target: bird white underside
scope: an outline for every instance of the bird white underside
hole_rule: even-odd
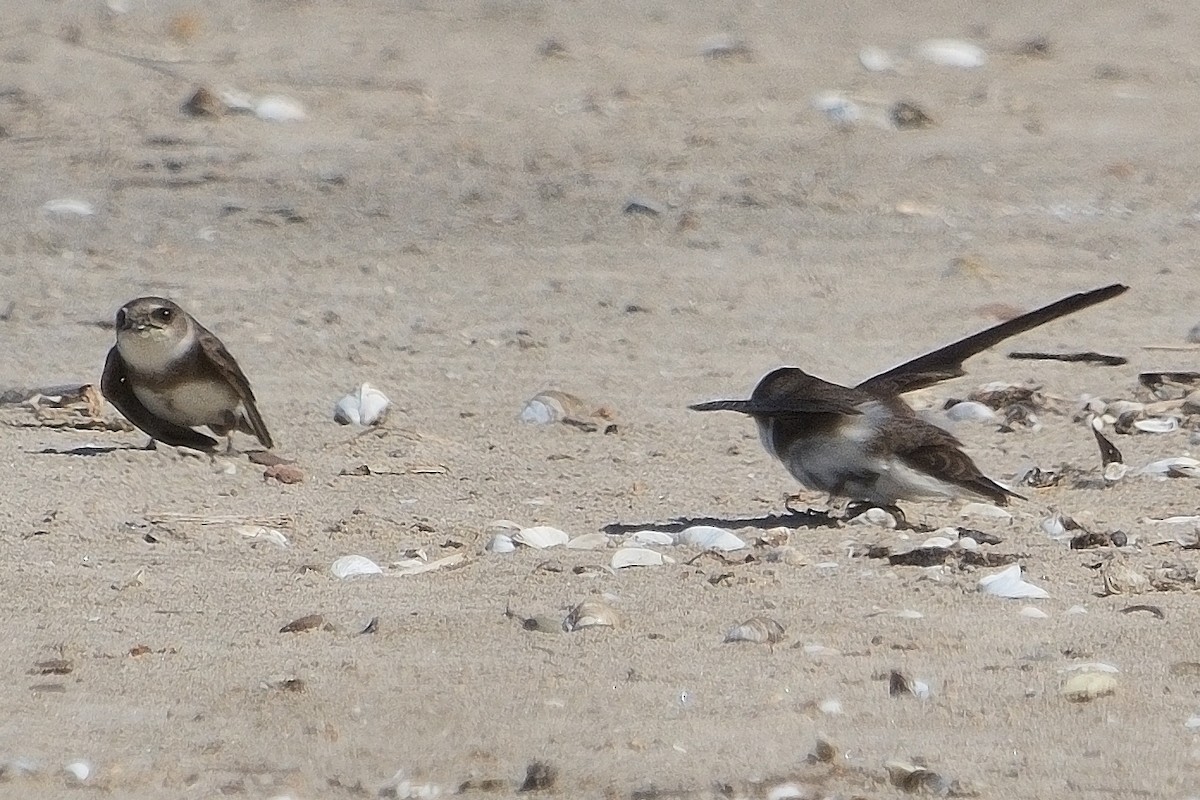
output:
[[[881,505],[894,505],[900,500],[928,497],[984,499],[978,494],[915,469],[897,458],[870,454],[866,444],[872,439],[879,419],[890,412],[877,403],[863,406],[863,415],[851,418],[835,432],[813,434],[797,440],[781,455],[773,446],[773,419],[757,420],[760,438],[766,450],[783,464],[794,478],[806,487],[834,495]]]
[[[195,381],[173,385],[169,393],[158,393],[133,380],[132,386],[135,397],[155,416],[185,427],[210,425],[226,426],[241,416],[241,399],[231,385],[223,381]],[[149,328],[144,331],[124,331],[118,336],[117,345],[119,353],[129,369],[137,373],[153,375],[168,372],[196,343],[195,333],[189,329],[188,334],[173,341],[171,330]]]
[[[134,384],[134,393],[148,411],[161,418],[186,427],[205,425],[227,426],[241,415],[240,398],[227,383],[209,380],[176,384],[169,393],[158,393]]]

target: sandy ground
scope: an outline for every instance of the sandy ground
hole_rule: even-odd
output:
[[[1115,279],[1134,287],[1125,297],[1013,341],[1019,349],[1100,350],[1130,357],[1120,368],[1008,361],[1005,347],[971,360],[970,374],[921,398],[931,407],[988,381],[1038,381],[1055,397],[1134,398],[1139,370],[1198,368],[1195,351],[1168,352],[1198,320],[1196,9],[1085,3],[927,4],[906,12],[871,3],[360,2],[146,3],[5,3],[0,54],[0,388],[98,380],[116,307],[142,293],[172,296],[223,338],[251,378],[280,451],[304,467],[306,482],[280,486],[245,459],[192,458],[128,433],[34,427],[28,410],[5,409],[0,517],[5,633],[0,651],[0,796],[372,798],[435,790],[513,795],[535,761],[554,771],[550,793],[574,798],[764,796],[786,778],[806,797],[899,796],[883,765],[894,758],[927,764],[962,793],[999,798],[1193,797],[1200,745],[1184,723],[1200,710],[1196,594],[1100,597],[1099,551],[1072,551],[1040,530],[1052,507],[1134,540],[1125,557],[1137,567],[1198,562],[1146,518],[1196,512],[1197,480],[1132,477],[1104,489],[1090,432],[1070,414],[1044,413],[1039,431],[967,423],[957,430],[983,469],[1003,481],[1030,463],[1082,472],[1012,505],[1012,520],[965,520],[999,537],[1051,599],[1024,603],[980,595],[977,567],[895,567],[857,554],[856,544],[908,548],[922,537],[864,526],[790,532],[800,564],[717,559],[672,547],[676,565],[610,573],[611,549],[483,553],[488,523],[500,517],[580,534],[679,517],[757,518],[780,510],[795,482],[762,451],[747,419],[687,412],[688,402],[745,395],[769,368],[788,362],[849,383],[995,321],[996,303],[1020,310]],[[179,107],[196,87],[293,98],[308,112],[305,122],[188,118]],[[867,73],[856,55],[868,43],[902,56],[929,36],[963,37],[987,50],[986,67],[963,71],[907,60],[898,74]],[[919,104],[937,123],[923,130],[837,129],[810,101],[837,89],[875,113],[902,99]],[[616,434],[520,424],[522,402],[552,387],[615,411]],[[331,421],[333,401],[362,380],[381,387],[395,402],[388,424],[362,436]],[[337,581],[328,567],[351,552],[389,566],[414,548],[434,559],[465,553],[459,569]],[[620,627],[555,634],[524,630],[520,620],[604,598],[622,612]],[[1119,667],[1116,695],[1072,704],[1058,692],[1069,668],[1097,660]],[[1132,466],[1189,452],[1189,431],[1115,438]],[[721,644],[729,626],[759,614],[778,619],[788,633],[776,646]],[[907,504],[908,516],[931,527],[959,523],[959,504]],[[888,697],[891,669],[930,685],[930,698]],[[291,546],[246,540],[237,524],[271,522]],[[704,41],[724,33],[750,50],[706,60]],[[280,634],[292,619],[320,612],[331,629]],[[63,198],[90,203],[90,217],[43,210]],[[835,745],[834,763],[805,763],[820,736]],[[74,789],[61,768],[82,758],[91,770]],[[621,213],[631,197],[657,206],[659,216]],[[1016,52],[1037,36],[1050,42],[1048,58]],[[339,476],[361,463],[387,475]],[[1164,614],[1119,613],[1143,601]]]

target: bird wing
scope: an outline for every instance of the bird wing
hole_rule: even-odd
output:
[[[970,357],[994,346],[1003,340],[1122,294],[1129,287],[1115,283],[1101,288],[1075,294],[982,331],[906,362],[858,384],[857,389],[877,397],[893,397],[950,379],[964,375],[963,363]]]
[[[803,416],[814,414],[827,414],[858,415],[862,413],[857,404],[840,398],[782,398],[778,400],[719,400],[688,405],[689,409],[699,411],[709,411],[728,410],[750,415],[772,416],[776,417]]]
[[[115,346],[109,351],[101,381],[101,392],[112,405],[135,426],[156,440],[172,446],[183,446],[198,450],[211,450],[218,444],[216,440],[191,428],[178,425],[156,416],[145,407],[133,391],[129,382],[125,364]]]
[[[1006,504],[1008,497],[1022,497],[992,480],[982,473],[972,460],[962,449],[962,444],[953,434],[915,416],[889,415],[880,427],[877,446],[881,451],[890,452],[907,464],[942,481],[962,487],[988,498],[1001,505]]]
[[[194,323],[197,330],[197,339],[204,354],[212,364],[234,388],[240,399],[253,433],[262,444],[269,449],[274,447],[272,438],[256,406],[256,400],[248,380],[236,361],[217,337],[198,323]]]

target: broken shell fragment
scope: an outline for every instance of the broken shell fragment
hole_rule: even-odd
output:
[[[77,784],[82,784],[86,783],[93,773],[93,768],[87,761],[81,760],[77,760],[66,764],[63,770],[66,776],[73,782]]]
[[[380,424],[386,417],[390,402],[387,396],[367,383],[362,383],[358,389],[341,398],[335,406],[334,416],[335,421],[343,425],[350,424],[368,426]]]
[[[498,554],[504,554],[516,551],[516,545],[511,536],[503,533],[496,533],[490,538],[485,546],[487,552]]]
[[[1133,427],[1140,431],[1150,433],[1166,433],[1173,432],[1179,429],[1180,425],[1179,420],[1173,417],[1167,417],[1165,418],[1155,418],[1139,420],[1133,422]]]
[[[183,105],[183,110],[190,115],[197,116],[218,117],[225,113],[225,105],[217,94],[204,87],[199,87]]]
[[[835,92],[825,92],[816,96],[812,100],[812,107],[823,113],[837,126],[841,128],[850,128],[862,118],[862,108],[853,101]]]
[[[922,42],[916,49],[916,54],[924,60],[937,65],[965,69],[973,69],[981,67],[986,63],[986,55],[983,49],[973,44],[959,40],[949,39],[933,39]]]
[[[610,606],[598,601],[585,601],[572,608],[562,623],[563,630],[567,632],[573,632],[592,627],[617,627],[621,621],[620,614]]]
[[[612,568],[617,570],[629,567],[644,566],[659,566],[669,563],[673,563],[673,559],[655,551],[644,548],[626,547],[618,550],[613,556],[611,562]]]
[[[269,96],[261,99],[254,106],[253,111],[255,116],[264,121],[285,123],[303,121],[306,117],[305,109],[298,101],[282,96]]]
[[[894,71],[896,67],[895,59],[886,51],[876,46],[865,46],[858,52],[858,59],[863,68],[870,72],[882,73]]]
[[[910,679],[897,669],[889,672],[889,696],[895,697],[905,695],[911,695],[921,700],[928,700],[931,696],[930,686],[923,681]]]
[[[536,526],[524,528],[512,536],[513,542],[535,549],[544,549],[568,544],[570,537],[566,532],[549,526]]]
[[[1151,586],[1149,578],[1140,570],[1130,565],[1125,558],[1117,556],[1109,560],[1101,567],[1100,571],[1105,595],[1138,594],[1148,591]]]
[[[777,621],[766,617],[756,616],[732,628],[726,633],[723,641],[726,643],[743,642],[766,644],[777,644],[784,638],[785,628]]]
[[[728,530],[713,526],[700,525],[687,528],[680,533],[675,540],[675,544],[684,544],[706,550],[713,550],[723,552],[737,551],[746,547],[746,543]]]
[[[675,544],[675,537],[670,534],[661,531],[649,530],[642,530],[632,534],[627,541],[630,544],[646,546],[646,545],[669,546]]]
[[[1175,457],[1160,460],[1150,463],[1140,471],[1146,474],[1168,477],[1187,477],[1200,478],[1200,460],[1188,457]]]
[[[526,402],[519,416],[520,421],[532,424],[543,425],[559,422],[572,418],[583,418],[589,416],[589,410],[583,400],[576,396],[562,391],[551,390],[538,393]]]
[[[884,767],[887,772],[890,783],[906,792],[916,794],[926,794],[934,796],[946,796],[950,791],[950,784],[946,779],[937,773],[924,767],[911,764],[902,761],[892,760],[885,763]]]
[[[1019,564],[1013,564],[998,572],[984,577],[978,582],[979,590],[984,593],[1006,598],[1018,599],[1022,598],[1037,599],[1044,599],[1049,597],[1048,593],[1043,589],[1027,582],[1022,577],[1022,572]]]
[[[603,533],[592,533],[578,536],[569,540],[566,544],[567,549],[588,550],[600,550],[607,549],[610,545],[612,541],[609,536]]]
[[[1085,671],[1076,674],[1065,681],[1060,690],[1061,695],[1070,702],[1086,702],[1101,697],[1114,694],[1118,685],[1118,678],[1109,672]]]
[[[362,575],[381,574],[382,570],[380,566],[366,557],[359,555],[348,555],[339,558],[333,562],[330,570],[334,577],[344,579]]]
[[[95,214],[94,206],[86,201],[70,198],[62,198],[48,201],[42,205],[42,210],[49,214],[77,216],[91,216]]]

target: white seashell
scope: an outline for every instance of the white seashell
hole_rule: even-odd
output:
[[[931,696],[931,690],[929,686],[926,682],[919,680],[914,680],[909,683],[909,688],[912,695],[920,700],[928,700]]]
[[[285,548],[289,546],[289,541],[283,533],[276,529],[259,526],[238,526],[234,530],[249,541],[265,541],[278,546]]]
[[[532,424],[545,425],[573,418],[581,419],[590,416],[589,410],[583,400],[574,395],[556,390],[547,390],[539,393],[526,402],[519,416],[520,421]]]
[[[74,781],[80,784],[85,783],[91,777],[93,770],[91,766],[87,761],[81,760],[77,760],[69,763],[64,767],[64,772]]]
[[[381,574],[382,570],[380,566],[366,557],[359,555],[348,555],[336,559],[331,566],[331,572],[336,578],[345,579],[362,575]]]
[[[987,58],[983,49],[973,44],[964,41],[951,39],[930,39],[919,44],[915,53],[921,58],[936,65],[966,69],[972,69],[982,67],[986,62]]]
[[[946,410],[946,416],[953,421],[991,422],[997,418],[996,414],[988,405],[975,401],[964,401],[955,404]]]
[[[957,540],[952,540],[943,536],[933,536],[921,543],[920,547],[935,548],[948,548],[953,546]]]
[[[884,767],[888,774],[889,782],[894,786],[902,788],[906,793],[932,796],[947,796],[950,792],[950,783],[941,775],[927,768],[896,760],[890,760],[884,763]]]
[[[803,650],[805,654],[811,657],[826,657],[841,656],[841,652],[837,649],[814,643],[804,645]]]
[[[335,406],[334,415],[335,421],[344,425],[351,424],[368,426],[378,424],[383,421],[391,402],[385,394],[364,382],[358,389],[342,397]]]
[[[854,517],[850,520],[850,524],[863,525],[871,525],[891,530],[897,528],[897,521],[894,515],[881,508],[875,507],[871,507],[861,514]]]
[[[820,712],[827,715],[840,715],[844,713],[840,700],[833,698],[828,698],[819,702],[817,707]]]
[[[1042,531],[1052,538],[1059,538],[1065,536],[1067,531],[1063,515],[1060,513],[1056,513],[1041,522],[1040,527]]]
[[[1069,615],[1075,615],[1086,614],[1087,610],[1085,606],[1079,605],[1074,605],[1068,609],[1065,613]]]
[[[1192,732],[1200,731],[1200,715],[1194,715],[1187,720],[1184,725],[1186,729]]]
[[[1128,472],[1128,466],[1122,462],[1112,462],[1105,466],[1103,472],[1103,477],[1105,481],[1112,483],[1121,480]]]
[[[601,550],[606,549],[610,546],[611,540],[608,535],[601,533],[592,533],[583,535],[573,538],[565,544],[568,549],[587,550]]]
[[[563,630],[567,632],[573,632],[592,627],[617,627],[621,621],[620,614],[612,607],[597,601],[584,601],[573,608],[563,621]]]
[[[835,124],[840,127],[850,127],[862,118],[861,108],[854,102],[835,92],[826,92],[813,97],[812,106],[823,113]]]
[[[785,632],[783,626],[775,620],[766,617],[756,616],[730,629],[726,634],[723,641],[727,643],[740,642],[775,644],[782,640]]]
[[[858,59],[863,68],[870,72],[890,72],[896,70],[896,62],[888,52],[876,46],[865,46],[858,52]]]
[[[1200,469],[1200,461],[1189,457],[1173,457],[1153,462],[1142,468],[1141,473],[1164,476],[1183,476],[1192,471]],[[1199,473],[1194,477],[1200,477]]]
[[[1071,702],[1084,702],[1115,693],[1119,680],[1109,672],[1081,672],[1066,680],[1060,690],[1061,695]]]
[[[954,544],[961,550],[974,552],[981,549],[980,543],[971,537],[962,537]]]
[[[964,505],[960,512],[960,516],[965,517],[973,516],[985,518],[1012,520],[1012,514],[1006,510],[998,506],[988,503],[972,502]]]
[[[485,550],[490,553],[501,554],[514,552],[517,548],[515,543],[509,534],[497,533],[490,538],[485,546]]]
[[[996,596],[1015,599],[1019,598],[1040,599],[1049,598],[1048,592],[1023,580],[1020,564],[1013,564],[999,572],[986,576],[979,581],[979,588],[982,592]]]
[[[800,785],[793,782],[786,782],[775,786],[770,789],[765,796],[765,800],[806,800],[812,796],[809,787]]]
[[[634,533],[628,538],[627,542],[631,544],[640,545],[663,546],[672,546],[675,542],[675,536],[661,531],[649,530],[642,530]]]
[[[1040,609],[1031,606],[1027,606],[1022,608],[1019,612],[1020,616],[1033,619],[1046,619],[1049,615]]]
[[[673,559],[655,551],[644,548],[626,547],[618,550],[614,554],[610,562],[613,569],[620,569],[639,566],[660,566],[666,564],[674,563]]]
[[[684,544],[705,550],[713,550],[723,552],[737,551],[746,547],[746,543],[731,532],[722,528],[711,526],[692,526],[682,531],[676,538],[676,544]]]
[[[566,545],[570,539],[569,535],[563,531],[549,526],[535,526],[522,529],[512,537],[514,542],[535,549],[544,549],[556,546]]]
[[[261,99],[254,106],[254,115],[262,120],[273,122],[297,122],[306,119],[306,113],[303,107],[298,101],[282,96],[269,96]]]
[[[42,205],[42,210],[49,214],[84,216],[90,216],[95,214],[95,209],[91,204],[85,201],[71,198],[63,198],[48,201]]]
[[[1168,417],[1164,418],[1155,418],[1138,420],[1133,423],[1133,427],[1141,431],[1149,433],[1168,433],[1178,430],[1180,426],[1179,420],[1173,417]]]

